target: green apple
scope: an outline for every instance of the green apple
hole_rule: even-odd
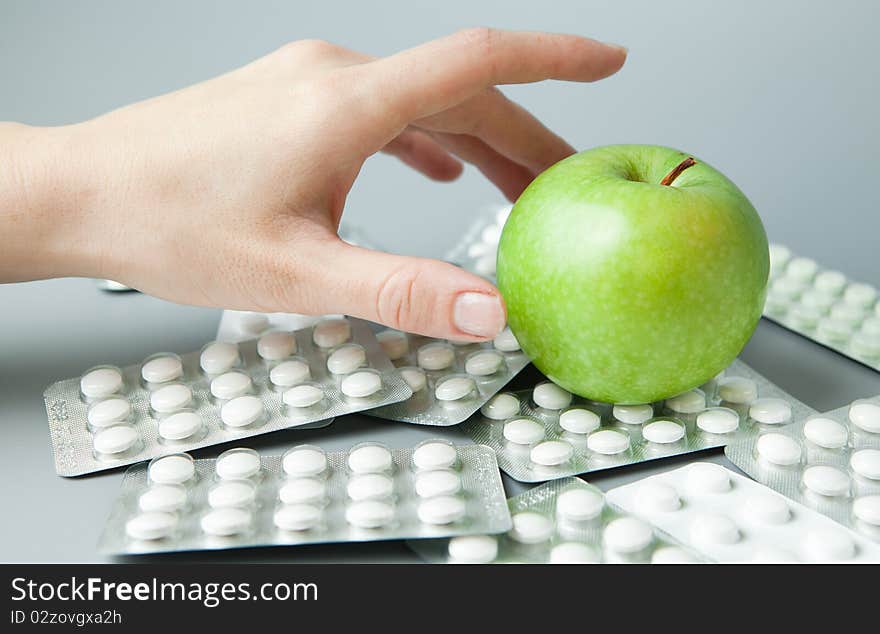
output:
[[[769,270],[768,242],[761,220],[746,196],[725,176],[701,160],[671,148],[641,145],[618,145],[592,149],[564,159],[538,176],[519,197],[501,235],[497,263],[497,282],[507,305],[509,324],[525,352],[548,378],[570,391],[587,398],[614,403],[646,403],[666,398],[703,384],[729,365],[748,341],[763,311]]]

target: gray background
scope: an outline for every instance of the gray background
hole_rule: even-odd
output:
[[[759,209],[771,237],[859,279],[880,284],[877,262],[878,71],[880,5],[870,0],[842,2],[554,1],[338,2],[64,2],[0,0],[0,119],[45,125],[69,123],[206,78],[254,59],[291,39],[318,37],[374,54],[386,54],[462,27],[476,25],[577,32],[629,46],[630,58],[619,76],[592,86],[554,83],[505,89],[580,148],[622,142],[672,144],[708,160],[735,180]],[[128,364],[158,350],[186,351],[198,348],[214,334],[220,311],[174,305],[145,296],[103,294],[87,280],[72,279],[0,286],[0,561],[99,561],[94,545],[121,479],[120,471],[67,481],[54,475],[41,394],[45,386],[101,362]],[[363,227],[374,242],[391,250],[439,256],[463,230],[474,210],[500,196],[471,169],[455,185],[434,185],[385,156],[370,159],[348,201],[345,222]],[[828,410],[857,397],[880,393],[879,375],[764,321],[742,355],[748,363],[813,407]],[[464,441],[456,430],[437,431],[352,416],[320,432],[280,432],[254,442],[257,449],[281,450],[293,443],[311,442],[340,450],[367,436],[403,447],[437,434]],[[384,561],[413,559],[400,543],[240,551],[187,558],[317,561]],[[594,475],[589,479],[604,489],[671,466],[670,461]],[[201,456],[216,456],[224,446],[197,452]],[[506,478],[511,495],[523,488]]]

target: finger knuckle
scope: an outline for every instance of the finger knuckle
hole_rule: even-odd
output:
[[[490,79],[494,70],[494,55],[496,50],[498,31],[490,27],[471,27],[462,30],[457,33],[457,37],[461,40],[462,46],[480,62],[482,70]]]
[[[425,292],[424,271],[420,266],[407,264],[395,268],[385,279],[378,289],[376,300],[376,313],[382,322],[394,328],[412,331],[424,330],[431,308],[426,309],[426,305],[430,303],[430,295]]]
[[[304,39],[290,42],[279,48],[277,52],[278,56],[287,61],[299,63],[309,60],[313,60],[332,55],[338,50],[338,47],[327,41],[319,39]]]

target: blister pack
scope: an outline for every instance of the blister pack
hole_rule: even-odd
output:
[[[512,210],[512,204],[500,204],[489,207],[478,214],[476,219],[452,249],[446,253],[443,259],[484,277],[494,279],[496,272],[496,264],[498,247],[502,230]]]
[[[658,403],[639,405],[611,405],[579,398],[548,381],[539,384],[529,391],[498,393],[460,428],[475,441],[496,449],[500,468],[515,479],[524,482],[544,481],[723,446],[731,442],[760,421],[790,421],[814,411],[737,359],[726,371],[705,385]]]
[[[413,448],[391,449],[379,443],[362,443],[345,452],[327,453],[312,445],[295,446],[281,456],[262,456],[248,448],[227,450],[216,459],[194,460],[187,454],[170,455],[131,468],[125,473],[121,490],[99,542],[99,549],[104,553],[127,554],[282,545],[409,539],[504,532],[512,526],[494,453],[483,446],[455,446],[444,440],[427,440]]]
[[[601,563],[697,563],[702,559],[698,554],[642,520],[625,514],[607,504],[604,494],[598,489],[577,478],[567,478],[546,483],[509,499],[508,503],[513,527],[504,535],[478,535],[455,537],[451,539],[410,541],[408,545],[425,560],[434,563],[467,563],[476,564],[499,563],[568,564]]]
[[[880,562],[880,546],[860,535],[841,526],[818,512],[792,501],[763,485],[714,463],[698,462],[610,490],[606,495],[610,503],[651,523],[708,558],[721,563],[734,562]]]
[[[409,399],[371,410],[367,414],[385,419],[424,425],[443,426],[455,425],[467,419],[500,390],[529,363],[511,330],[507,328],[491,342],[477,343],[458,343],[387,329],[379,331],[376,336],[385,353],[397,367],[413,393]]]
[[[770,244],[771,278],[764,311],[765,316],[793,331],[877,370],[880,370],[880,306],[877,289],[872,285],[852,281],[838,271],[823,269],[812,259],[794,256],[787,247],[777,244]]]
[[[760,426],[737,442],[727,446],[725,453],[731,461],[756,480],[784,495],[819,512],[844,525],[852,528],[876,541],[880,541],[880,397],[859,400],[827,413],[812,415],[781,427]]]
[[[367,323],[357,319],[328,318],[299,331],[271,331],[256,340],[239,343],[211,342],[198,351],[185,354],[157,353],[138,363],[124,368],[107,365],[92,368],[80,377],[54,383],[44,393],[57,473],[63,476],[79,475],[292,427],[327,425],[334,417],[406,399],[413,393],[384,353]]]

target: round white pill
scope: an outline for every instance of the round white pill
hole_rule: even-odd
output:
[[[458,497],[452,496],[439,496],[423,500],[419,505],[417,512],[419,519],[422,523],[433,525],[446,525],[458,521],[464,517],[466,512],[466,506],[464,500]]]
[[[240,362],[240,353],[237,345],[233,343],[219,341],[215,341],[204,347],[200,356],[200,365],[203,371],[208,374],[222,374],[229,371]]]
[[[861,329],[862,333],[874,336],[880,335],[880,317],[876,316],[867,318],[862,324]],[[880,303],[877,304],[880,306]]]
[[[181,360],[177,356],[165,355],[161,355],[153,358],[144,363],[141,370],[142,379],[149,383],[162,383],[179,379],[183,373],[183,368]]]
[[[438,382],[435,387],[435,397],[441,401],[452,401],[459,400],[473,393],[477,386],[470,377],[452,376]]]
[[[363,347],[357,344],[351,344],[339,348],[332,352],[327,359],[327,368],[330,373],[339,375],[343,374],[347,374],[362,366],[366,365],[366,353]]]
[[[279,387],[290,387],[298,385],[311,379],[311,372],[309,366],[305,361],[294,359],[281,362],[270,370],[269,376],[271,383]]]
[[[432,343],[421,346],[417,352],[417,362],[420,367],[429,371],[438,371],[446,369],[453,365],[455,358],[454,350],[448,344],[440,343]]]
[[[450,559],[457,563],[483,564],[492,562],[498,555],[498,545],[497,540],[494,536],[486,535],[468,535],[453,537],[448,543],[448,554]]]
[[[290,476],[297,477],[314,476],[324,472],[328,465],[326,454],[321,448],[305,445],[290,449],[282,456],[282,467],[285,473]]]
[[[737,543],[740,539],[740,532],[736,524],[728,516],[718,513],[703,513],[694,518],[690,528],[690,538],[698,544],[712,544],[729,545]]]
[[[402,368],[400,371],[401,376],[409,387],[415,394],[426,388],[427,381],[425,373],[419,368],[411,367],[409,368]]]
[[[607,429],[603,429],[590,434],[587,439],[587,446],[590,451],[604,455],[613,455],[625,452],[629,448],[630,442],[629,436],[619,431]]]
[[[539,407],[552,410],[559,410],[569,406],[572,399],[572,394],[551,382],[544,382],[539,384],[533,389],[532,398],[535,404]]]
[[[552,548],[549,555],[549,563],[554,564],[588,564],[600,562],[600,556],[597,550],[586,544],[578,542],[566,542],[557,545]]]
[[[314,478],[298,478],[284,483],[279,490],[279,498],[283,504],[315,503],[321,501],[326,497],[327,489],[327,485],[325,480]]]
[[[164,386],[157,389],[150,393],[150,405],[153,410],[158,413],[168,413],[176,411],[190,404],[192,400],[192,390],[186,385],[177,383]]]
[[[650,442],[658,444],[671,444],[679,441],[684,438],[686,431],[685,426],[671,420],[656,420],[645,425],[642,429],[642,435],[644,439]]]
[[[628,405],[616,404],[613,408],[612,413],[615,419],[623,423],[633,425],[638,425],[642,424],[653,417],[653,408],[650,404]]]
[[[247,336],[256,336],[263,332],[269,327],[270,323],[268,316],[266,314],[253,312],[246,312],[238,314],[238,328],[241,333]]]
[[[149,480],[158,484],[181,484],[190,480],[195,474],[195,466],[191,457],[187,454],[174,454],[155,459],[150,462],[148,469]]]
[[[817,326],[816,333],[817,338],[822,341],[837,342],[842,342],[849,338],[854,327],[849,323],[838,319],[827,318],[820,321]]]
[[[277,331],[267,333],[260,337],[257,343],[257,352],[260,357],[268,361],[278,361],[287,358],[296,352],[296,341],[294,336],[291,332]]]
[[[857,498],[854,502],[852,509],[855,517],[863,522],[876,526],[880,526],[880,495],[870,495]]]
[[[805,487],[809,490],[819,495],[833,497],[844,496],[848,494],[850,483],[849,478],[847,474],[834,467],[823,465],[815,465],[807,468],[803,473],[802,480]]]
[[[496,349],[502,352],[515,352],[520,350],[520,345],[517,339],[508,326],[497,335],[493,341],[493,344]]]
[[[273,516],[273,521],[276,527],[285,531],[302,531],[309,530],[317,526],[321,522],[323,514],[323,509],[314,505],[304,504],[285,504],[276,510]]]
[[[749,409],[749,416],[758,423],[769,425],[778,425],[790,422],[792,415],[791,405],[785,400],[778,398],[761,398],[753,401]]]
[[[246,373],[232,371],[222,374],[216,377],[211,381],[210,386],[211,394],[216,398],[220,400],[229,400],[248,393],[252,388],[252,380]]]
[[[870,307],[877,299],[877,291],[873,286],[862,283],[851,283],[846,289],[843,296],[844,302],[864,308]]]
[[[599,415],[592,411],[584,408],[573,408],[562,412],[559,417],[559,424],[562,429],[573,434],[587,434],[597,429],[600,425],[600,419]]]
[[[105,428],[94,435],[93,440],[93,445],[96,452],[101,454],[110,455],[122,453],[134,447],[139,442],[139,436],[136,430],[132,427],[125,425],[118,425]]]
[[[81,377],[80,384],[81,393],[87,398],[101,398],[106,397],[121,391],[124,385],[122,374],[118,369],[110,367],[104,367],[91,370]]]
[[[674,546],[665,546],[657,549],[652,553],[651,560],[651,564],[686,564],[697,563],[697,560],[688,552],[682,548]]]
[[[508,537],[517,542],[524,544],[537,544],[548,540],[554,534],[554,526],[552,521],[545,516],[535,512],[529,511],[524,511],[512,515],[512,527],[508,533]]]
[[[173,514],[165,512],[146,512],[138,515],[127,521],[125,527],[126,533],[130,538],[138,540],[155,540],[165,538],[172,534],[177,525],[178,521],[177,516]]]
[[[141,511],[146,512],[174,512],[184,507],[187,500],[187,492],[181,485],[157,485],[150,488],[139,496],[138,501],[138,505]]]
[[[830,314],[830,318],[849,326],[850,331],[861,323],[865,316],[865,310],[861,307],[850,304],[842,303],[838,303],[832,307]]]
[[[791,251],[785,246],[780,244],[772,243],[769,246],[770,267],[777,272],[778,272],[787,264],[791,257]]]
[[[831,419],[819,416],[809,419],[805,424],[803,428],[803,433],[807,440],[820,447],[828,449],[838,449],[846,446],[848,442],[848,430],[844,425]]]
[[[860,429],[870,433],[880,433],[880,405],[865,401],[856,401],[851,404],[848,414],[850,422]]]
[[[530,459],[533,463],[544,466],[558,466],[570,460],[574,452],[572,445],[564,441],[550,440],[541,443],[533,447],[530,452]]]
[[[222,508],[246,506],[253,503],[256,498],[256,491],[253,485],[246,481],[233,481],[223,482],[211,488],[208,494],[208,504],[213,508]]]
[[[455,495],[461,488],[461,478],[456,472],[447,470],[436,470],[417,473],[415,481],[415,490],[417,495],[422,498],[433,497],[441,495]]]
[[[392,454],[390,450],[384,446],[372,444],[367,444],[353,448],[349,453],[347,462],[350,470],[354,473],[373,473],[386,471],[392,469],[393,459]]]
[[[850,559],[855,555],[855,545],[852,539],[842,530],[813,530],[808,533],[804,541],[804,546],[813,561],[817,562],[836,561],[842,561]]]
[[[494,244],[493,247],[493,252],[481,257],[475,262],[474,267],[475,272],[478,274],[486,277],[495,275],[496,271],[496,265],[497,255],[494,251]]]
[[[263,416],[265,409],[262,401],[259,397],[251,395],[247,395],[237,397],[226,402],[222,405],[220,413],[221,419],[226,426],[236,428],[244,427],[255,423]]]
[[[502,230],[501,226],[497,224],[489,224],[481,231],[481,241],[489,245],[496,245],[499,243]]]
[[[791,511],[788,502],[780,496],[767,493],[769,494],[759,494],[751,496],[745,500],[745,509],[747,514],[754,522],[763,524],[780,525],[788,522],[791,517]]]
[[[641,551],[648,547],[653,542],[653,531],[650,525],[638,519],[630,517],[623,517],[612,520],[606,527],[603,534],[604,543],[607,548],[616,553],[629,554]]]
[[[387,329],[380,332],[375,335],[383,351],[390,360],[394,361],[402,358],[408,354],[409,350],[409,340],[406,334],[397,330]]]
[[[346,489],[348,497],[354,501],[389,497],[393,494],[394,488],[394,484],[392,479],[386,475],[377,473],[370,473],[355,475],[349,480]]]
[[[661,512],[666,513],[677,511],[681,506],[681,500],[675,488],[669,485],[659,482],[647,481],[639,487],[636,493],[636,506],[641,511],[648,514],[656,512]]]
[[[324,393],[322,389],[313,385],[298,385],[287,390],[283,393],[282,398],[283,402],[290,407],[301,408],[310,407],[320,402],[324,397]]]
[[[348,341],[351,337],[351,326],[347,319],[343,317],[325,319],[317,323],[313,329],[313,340],[316,345],[322,348],[332,348]]]
[[[876,333],[858,332],[853,337],[850,343],[851,349],[855,354],[873,358],[880,357],[880,334]]]
[[[87,415],[88,423],[93,427],[99,428],[108,427],[125,421],[131,416],[131,406],[129,401],[124,398],[111,398],[106,400],[96,402],[89,409]]]
[[[345,513],[346,521],[357,528],[370,529],[378,528],[387,525],[393,521],[395,513],[393,505],[384,501],[374,500],[366,500],[354,503],[348,506]]]
[[[718,386],[719,397],[724,401],[737,404],[745,404],[749,403],[757,398],[758,390],[757,384],[752,380],[744,377],[732,376],[719,379]]]
[[[769,433],[759,437],[756,444],[757,451],[760,457],[773,464],[781,466],[788,466],[793,465],[799,462],[801,455],[801,449],[798,443],[792,437],[777,433]]]
[[[598,517],[604,507],[604,498],[599,492],[585,488],[573,488],[562,492],[556,498],[556,513],[562,519],[573,522],[581,522],[591,520]]]
[[[483,416],[492,420],[504,420],[516,415],[519,411],[520,404],[518,399],[513,394],[505,393],[500,393],[493,397],[480,409]]]
[[[454,445],[444,441],[426,441],[418,446],[414,451],[412,457],[413,463],[417,469],[429,470],[434,469],[444,469],[452,467],[457,461],[458,457],[458,453]]]
[[[247,479],[259,473],[261,466],[261,461],[259,455],[254,451],[250,449],[236,448],[227,451],[220,455],[215,464],[215,469],[217,476],[224,480],[237,479]]]
[[[683,414],[693,414],[701,411],[706,408],[706,400],[705,393],[697,389],[693,389],[670,398],[665,401],[666,407],[672,411]]]
[[[832,270],[828,270],[822,272],[817,275],[814,281],[814,287],[821,292],[832,295],[838,295],[843,289],[847,282],[846,277],[840,272]]]
[[[821,315],[827,314],[829,310],[836,300],[835,296],[816,290],[811,290],[804,292],[799,301],[803,307],[816,311]]]
[[[776,279],[772,284],[768,294],[785,302],[791,302],[796,300],[803,290],[806,282],[800,280],[796,280],[788,277],[782,277]]]
[[[729,474],[728,470],[720,465],[712,463],[694,463],[688,467],[686,477],[686,485],[688,492],[695,495],[708,494],[717,494],[724,493],[730,490],[731,486]]]
[[[850,459],[850,465],[854,472],[860,476],[873,480],[880,480],[880,450],[874,449],[864,449],[854,452]]]
[[[158,432],[161,438],[173,441],[186,439],[191,437],[197,433],[202,427],[202,421],[199,415],[194,412],[177,412],[158,422]]]
[[[737,412],[728,408],[718,407],[708,409],[697,415],[696,424],[699,429],[707,433],[716,434],[725,434],[730,433],[738,429],[739,423],[739,416]]]
[[[382,389],[382,380],[379,374],[371,371],[361,370],[348,375],[342,381],[340,385],[341,392],[346,396],[352,398],[366,398],[375,394]]]
[[[786,276],[792,279],[804,281],[809,281],[814,277],[818,269],[818,265],[815,260],[803,257],[796,257],[789,262],[785,272]]]
[[[250,527],[252,517],[250,512],[246,510],[238,508],[231,507],[213,510],[202,517],[200,523],[203,532],[209,535],[222,537],[235,535],[247,531]]]
[[[488,376],[497,373],[501,368],[504,362],[503,358],[499,353],[489,350],[475,353],[468,357],[465,363],[465,373],[475,376]]]
[[[800,304],[792,307],[787,316],[787,320],[795,329],[812,329],[816,327],[819,321],[823,316],[823,311],[811,306]]]
[[[526,418],[516,418],[505,423],[503,429],[503,435],[506,440],[515,444],[524,445],[529,445],[541,441],[545,435],[544,427],[538,422],[534,420]]]

